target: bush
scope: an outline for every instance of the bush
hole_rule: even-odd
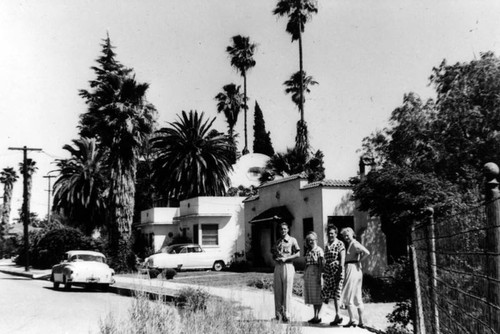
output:
[[[256,279],[252,280],[247,283],[247,286],[254,287],[260,289],[268,290],[272,291],[273,289],[273,281],[272,279],[268,279],[264,277],[263,277]]]
[[[412,326],[412,322],[413,314],[414,310],[412,301],[409,299],[404,301],[396,303],[393,312],[386,316],[388,320],[391,325],[387,329],[387,334],[409,334],[413,333]]]
[[[202,311],[206,310],[208,301],[210,300],[211,296],[208,292],[200,288],[186,288],[181,290],[176,297],[176,306],[182,309],[193,312]]]
[[[167,268],[162,271],[162,277],[168,280],[169,279],[173,279],[176,274],[177,274],[176,270],[171,268]]]
[[[252,267],[252,265],[250,262],[246,261],[240,261],[238,262],[232,262],[229,268],[230,271],[237,272],[247,272],[251,271]]]
[[[384,277],[374,277],[370,275],[364,275],[363,280],[363,298],[364,302],[394,302],[403,301],[412,297],[414,288],[412,281],[412,269],[408,258],[401,258],[397,261],[388,267],[384,273]]]

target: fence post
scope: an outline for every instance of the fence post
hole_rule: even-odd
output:
[[[419,272],[418,265],[418,260],[413,240],[415,239],[415,228],[416,222],[414,221],[411,226],[410,237],[410,241],[411,259],[413,270],[415,292],[415,297],[414,299],[415,303],[414,307],[415,311],[414,320],[414,330],[415,334],[426,334],[424,319],[422,299],[421,293]]]
[[[428,247],[429,281],[430,294],[431,310],[431,321],[434,332],[433,334],[440,334],[439,313],[438,307],[437,288],[437,268],[436,253],[435,236],[434,213],[434,208],[427,208],[426,211],[428,217],[427,221],[429,234],[427,239]]]
[[[499,167],[494,163],[491,162],[484,165],[483,173],[486,179],[486,191],[485,195],[486,203],[486,244],[487,262],[486,275],[488,279],[488,288],[487,299],[489,303],[489,325],[495,332],[500,334],[500,321],[499,317],[500,299],[500,199],[499,183],[497,179],[499,172]]]

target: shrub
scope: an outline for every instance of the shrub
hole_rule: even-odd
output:
[[[250,262],[246,261],[240,261],[238,262],[232,262],[229,268],[230,271],[237,272],[247,272],[251,271],[252,267],[252,265]]]
[[[395,306],[393,312],[386,316],[388,320],[391,325],[387,329],[387,334],[409,334],[413,333],[412,327],[411,325],[414,311],[412,302],[409,298],[408,300],[397,302]]]
[[[266,277],[262,277],[249,281],[247,284],[247,286],[254,287],[260,289],[268,290],[272,291],[273,289],[273,283],[274,283],[272,279],[264,278]]]
[[[396,302],[405,300],[412,297],[413,292],[412,273],[412,269],[408,258],[401,258],[397,261],[388,267],[384,273],[384,277],[374,277],[370,275],[364,275],[363,280],[363,298],[364,302]]]
[[[176,297],[176,306],[182,309],[193,312],[202,311],[206,310],[208,301],[210,300],[211,296],[208,292],[200,288],[186,288],[181,290]]]
[[[152,279],[157,278],[160,273],[160,271],[156,269],[149,269],[148,272],[150,278]]]
[[[162,271],[162,277],[168,280],[169,279],[173,279],[176,274],[177,274],[176,270],[171,268],[167,268]]]

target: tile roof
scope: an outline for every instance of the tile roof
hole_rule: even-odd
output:
[[[259,188],[276,184],[289,181],[300,178],[303,179],[307,179],[307,175],[303,172],[302,173],[289,176],[278,179],[272,180],[264,183],[259,186]]]
[[[303,187],[302,188],[302,189],[306,189],[310,188],[323,186],[324,187],[345,188],[351,188],[354,186],[347,180],[333,180],[325,179],[325,180],[313,182],[308,184]]]

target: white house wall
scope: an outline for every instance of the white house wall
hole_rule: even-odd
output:
[[[180,208],[179,226],[182,229],[187,227],[187,236],[193,240],[194,235],[193,230],[194,225],[198,225],[198,233],[200,240],[200,245],[207,251],[220,251],[231,256],[245,253],[245,232],[243,203],[244,197],[198,197],[181,201]],[[202,233],[201,224],[218,224],[218,229],[219,245],[215,246],[202,244]]]

